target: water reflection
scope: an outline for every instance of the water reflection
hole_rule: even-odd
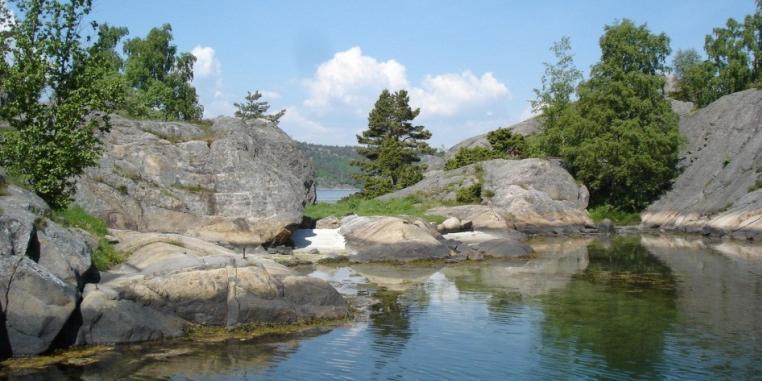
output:
[[[677,317],[675,287],[675,280],[669,268],[640,244],[637,238],[621,237],[605,244],[595,242],[589,246],[589,266],[582,272],[575,275],[573,281],[564,289],[550,294],[542,300],[545,317],[542,328],[544,345],[548,346],[547,355],[555,360],[568,362],[581,355],[591,362],[605,361],[605,368],[617,374],[623,374],[635,378],[652,378],[658,375],[658,370],[664,360],[663,355],[667,333]]]
[[[586,239],[547,239],[531,242],[536,254],[534,258],[448,265],[383,265],[319,266],[301,269],[305,273],[328,280],[346,295],[374,294],[380,302],[359,321],[323,334],[242,342],[202,343],[179,342],[121,347],[92,365],[59,367],[31,374],[32,379],[70,378],[75,379],[442,379],[544,379],[567,378],[615,379],[750,379],[762,374],[762,296],[762,246],[669,237],[635,237],[601,241]]]

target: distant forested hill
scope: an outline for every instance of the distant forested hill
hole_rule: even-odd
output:
[[[352,174],[357,173],[357,168],[350,165],[351,161],[361,159],[361,157],[355,150],[356,147],[348,146],[331,146],[306,143],[299,142],[299,146],[307,156],[313,163],[316,174],[317,187],[322,188],[344,188],[348,187],[361,188],[362,184],[352,178]]]

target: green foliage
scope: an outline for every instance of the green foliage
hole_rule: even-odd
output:
[[[505,154],[495,150],[483,147],[464,147],[459,149],[453,157],[445,163],[444,170],[450,170],[462,167],[483,161],[495,159],[500,159],[505,158]]]
[[[322,218],[330,216],[340,217],[351,214],[356,214],[362,216],[408,216],[419,217],[433,223],[441,223],[445,218],[441,216],[429,215],[425,213],[430,206],[413,196],[386,201],[382,201],[373,199],[364,199],[361,197],[351,196],[336,203],[319,203],[307,206],[304,213],[306,217],[316,220]]]
[[[351,162],[363,158],[356,152],[356,147],[346,146],[329,146],[304,143],[298,143],[299,147],[312,162],[315,172],[316,184],[318,188],[350,187],[359,188],[363,185],[353,177],[359,172],[358,168],[351,165]]]
[[[503,154],[506,158],[521,158],[525,156],[527,148],[527,144],[523,135],[515,133],[508,128],[500,128],[487,133],[487,140],[489,141],[493,151]]]
[[[679,89],[674,95],[679,99],[693,102],[702,107],[722,96],[746,89],[762,82],[762,1],[757,1],[757,10],[754,14],[746,16],[742,23],[732,18],[728,19],[724,27],[713,28],[712,34],[706,36],[704,48],[708,58],[703,62],[698,56],[698,52],[693,51],[679,52],[675,59],[675,73]]]
[[[195,89],[191,83],[193,79],[193,66],[197,58],[189,53],[177,54],[177,48],[173,43],[172,28],[168,23],[158,28],[151,29],[145,39],[137,37],[127,40],[124,44],[124,51],[127,56],[124,73],[127,83],[133,90],[127,100],[126,111],[134,117],[149,118],[161,118],[165,120],[196,120],[201,118],[204,109],[198,102],[198,97]]]
[[[105,237],[108,232],[106,223],[100,219],[87,213],[84,209],[76,205],[72,205],[67,208],[54,211],[52,219],[64,226],[82,229],[90,233],[98,239],[98,247],[92,258],[93,263],[98,270],[103,271],[124,260],[124,256],[113,247]]]
[[[614,25],[605,27],[605,32],[600,41],[602,56],[601,62],[593,66],[590,79],[580,84],[577,91],[578,101],[567,106],[559,118],[556,126],[548,127],[541,133],[551,136],[541,148],[546,155],[553,156],[556,152],[564,159],[575,178],[590,187],[592,205],[610,204],[619,210],[632,212],[639,211],[668,188],[676,173],[677,151],[680,140],[677,125],[678,118],[662,94],[664,62],[670,51],[668,38],[665,34],[653,35],[645,25],[637,26],[627,19]]]
[[[599,205],[588,210],[589,213],[594,222],[598,223],[605,219],[609,219],[614,223],[618,225],[634,225],[640,223],[640,214],[636,212],[628,212],[619,210],[610,205],[605,204],[603,205]]]
[[[95,164],[100,157],[100,145],[98,134],[110,129],[108,115],[120,101],[124,88],[113,78],[111,62],[100,47],[106,43],[100,40],[88,49],[84,45],[86,39],[81,33],[83,23],[91,8],[91,0],[76,0],[65,2],[50,0],[40,1],[14,0],[16,22],[7,27],[0,48],[5,53],[0,56],[0,119],[6,120],[11,127],[0,136],[0,164],[8,169],[11,174],[23,179],[28,186],[55,208],[65,207],[69,203],[76,177],[87,167]],[[7,15],[7,11],[0,3],[0,14]]]
[[[477,204],[481,202],[482,198],[482,186],[480,182],[476,182],[470,186],[459,189],[456,193],[456,199],[459,203],[470,204]]]
[[[565,140],[561,123],[562,116],[573,100],[574,91],[577,85],[582,79],[582,73],[574,64],[571,52],[571,43],[569,37],[564,37],[559,41],[554,43],[551,49],[556,59],[555,64],[544,63],[545,71],[541,80],[541,88],[534,90],[536,97],[531,103],[533,110],[540,114],[539,119],[542,126],[542,133],[533,138],[532,149],[534,156],[538,153],[548,156],[560,156],[559,148]]]
[[[268,102],[259,100],[263,95],[258,91],[253,92],[255,93],[248,92],[244,103],[234,103],[234,105],[237,109],[234,116],[246,120],[263,118],[271,121],[276,124],[278,123],[280,118],[285,114],[286,110],[284,109],[274,114],[267,115],[266,112],[269,110],[270,106]]]
[[[432,135],[422,126],[416,126],[411,123],[420,114],[420,109],[413,110],[409,105],[409,97],[407,91],[403,90],[393,93],[383,90],[368,118],[368,129],[357,136],[358,143],[365,146],[358,148],[358,153],[366,158],[352,163],[361,170],[355,178],[365,184],[360,194],[365,197],[373,197],[412,185],[423,178],[423,167],[418,164],[420,155],[433,152],[426,142]]]
[[[464,147],[459,149],[453,157],[445,163],[445,170],[451,170],[479,162],[494,159],[516,159],[523,158],[527,152],[527,143],[524,137],[520,134],[514,133],[508,128],[500,128],[487,134],[487,140],[489,141],[491,148],[479,147]]]

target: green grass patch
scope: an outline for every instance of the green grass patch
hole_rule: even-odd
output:
[[[426,210],[437,205],[430,205],[413,196],[387,201],[381,201],[373,199],[362,199],[358,197],[350,197],[335,203],[319,203],[307,206],[305,210],[305,216],[315,220],[330,216],[340,217],[351,214],[356,214],[362,216],[401,216],[403,215],[422,218],[433,223],[440,223],[444,221],[445,217],[436,215],[426,215]]]
[[[105,236],[108,232],[106,223],[99,218],[88,214],[82,207],[75,205],[71,205],[66,209],[54,211],[52,217],[53,220],[65,226],[83,229],[93,235],[98,239],[98,248],[93,254],[92,261],[97,269],[103,271],[123,261],[125,256],[116,250],[108,241]]]
[[[598,223],[607,218],[617,225],[631,225],[638,224],[641,222],[639,213],[621,211],[610,205],[600,205],[588,210],[590,215],[594,222]]]

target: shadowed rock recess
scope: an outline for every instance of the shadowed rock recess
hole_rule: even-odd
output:
[[[231,118],[218,118],[209,126],[175,122],[135,121],[114,117],[112,130],[104,138],[105,152],[98,166],[87,170],[78,185],[76,201],[91,213],[103,218],[111,228],[150,232],[177,233],[232,245],[255,245],[270,242],[284,242],[290,235],[290,228],[300,223],[304,206],[315,199],[314,173],[310,163],[292,140],[273,123],[260,119],[246,122]]]
[[[725,96],[702,109],[683,116],[680,122],[680,131],[687,141],[681,150],[681,173],[674,183],[672,190],[648,207],[642,215],[643,226],[668,230],[692,232],[746,239],[762,239],[762,90],[751,89]]]

